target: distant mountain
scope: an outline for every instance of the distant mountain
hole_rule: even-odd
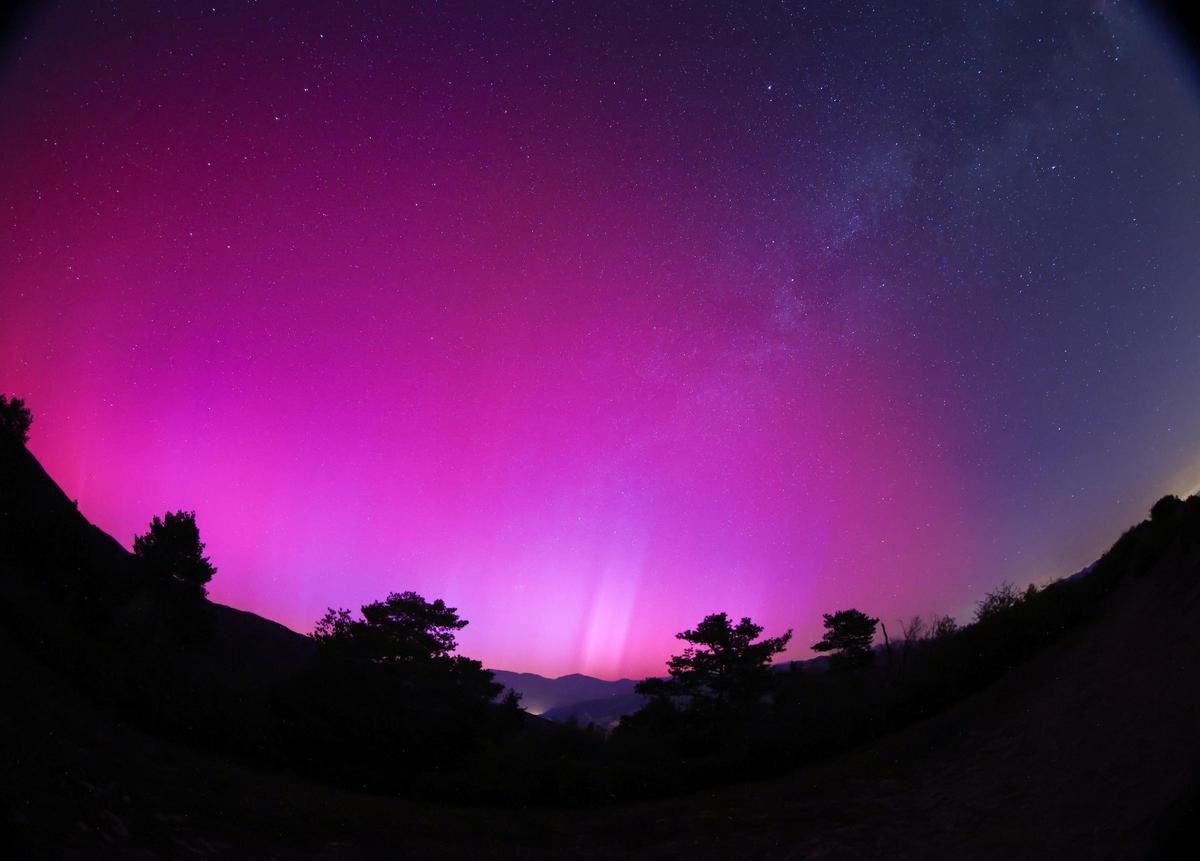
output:
[[[531,713],[561,724],[573,718],[581,725],[592,723],[604,727],[612,727],[623,717],[636,711],[644,704],[645,698],[634,691],[637,680],[626,679],[607,681],[580,674],[573,674],[551,679],[536,674],[494,670],[495,680],[521,694],[523,706]],[[818,656],[810,659],[778,663],[773,668],[778,671],[795,670],[823,671],[828,668],[829,660],[828,656]]]
[[[812,658],[775,663],[771,666],[777,671],[786,671],[790,670],[823,672],[829,669],[831,658],[827,655],[819,655]],[[881,644],[879,648],[883,648]]]
[[[604,728],[612,728],[624,717],[637,711],[645,704],[646,697],[636,693],[614,695],[599,699],[589,700],[549,709],[540,716],[560,724],[573,719],[582,727],[592,724]]]
[[[553,709],[633,694],[636,681],[631,679],[608,681],[577,673],[554,678],[549,678],[532,673],[493,670],[495,681],[521,694],[523,707],[532,714],[541,715]]]

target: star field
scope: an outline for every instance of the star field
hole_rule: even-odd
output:
[[[211,595],[306,631],[327,606],[354,606],[403,588],[445,598],[471,621],[459,642],[492,667],[616,676],[658,672],[679,630],[720,609],[796,633],[795,656],[817,638],[821,613],[854,605],[886,620],[936,610],[960,615],[999,581],[1036,582],[1086,566],[1159,496],[1200,486],[1200,92],[1169,26],[1137,4],[581,3],[268,3],[54,4],[37,13],[0,58],[0,148],[7,170],[0,192],[0,390],[24,396],[36,414],[31,448],[90,518],[125,542],[166,508],[193,507],[219,573]]]

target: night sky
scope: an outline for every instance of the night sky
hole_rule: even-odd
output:
[[[1169,27],[1127,3],[281,3],[140,4],[54,5],[30,16],[0,62],[0,391],[24,396],[36,415],[31,448],[87,516],[126,544],[163,510],[193,507],[216,566],[211,596],[307,631],[328,605],[353,607],[404,588],[447,599],[471,621],[459,643],[491,667],[612,677],[660,672],[678,631],[721,609],[797,634],[790,656],[806,657],[824,612],[854,606],[891,621],[936,610],[967,618],[974,601],[1002,581],[1039,582],[1083,568],[1166,492],[1189,493],[1200,483],[1200,87]]]

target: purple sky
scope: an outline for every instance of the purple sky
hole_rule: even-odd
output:
[[[825,612],[854,605],[886,620],[936,610],[966,617],[974,601],[1001,580],[1041,581],[1085,566],[1165,492],[1190,492],[1200,481],[1200,114],[1196,77],[1162,26],[1127,4],[1030,4],[1026,12],[984,4],[723,4],[51,4],[33,16],[0,58],[0,390],[25,397],[36,414],[31,448],[91,519],[126,543],[158,512],[193,507],[218,570],[211,596],[307,631],[328,605],[352,607],[405,588],[445,599],[469,619],[461,650],[499,668],[612,677],[660,672],[678,631],[721,609],[797,634],[791,656],[806,656]]]

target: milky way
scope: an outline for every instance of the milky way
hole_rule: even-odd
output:
[[[31,448],[91,519],[126,543],[164,509],[193,508],[218,570],[212,596],[307,631],[327,605],[354,606],[403,588],[445,598],[471,620],[461,646],[493,667],[612,676],[660,671],[677,631],[720,609],[797,633],[793,656],[816,640],[822,612],[854,605],[890,621],[935,610],[963,617],[999,581],[1037,582],[1082,568],[1165,492],[1190,492],[1200,481],[1200,108],[1195,74],[1163,23],[1127,4],[575,3],[60,4],[31,16],[0,65],[0,390],[24,396],[36,414]]]

